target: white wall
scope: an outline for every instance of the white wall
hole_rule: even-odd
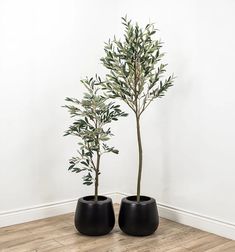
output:
[[[115,31],[115,23],[119,23],[119,19],[113,15],[114,7],[109,1],[29,1],[13,1],[0,1],[0,83],[1,87],[0,100],[0,212],[10,211],[16,209],[26,208],[37,205],[71,199],[94,192],[92,187],[83,186],[80,177],[67,171],[69,158],[76,153],[76,140],[62,137],[63,133],[69,125],[70,120],[67,111],[60,107],[65,104],[64,100],[65,96],[80,97],[82,90],[79,80],[87,75],[103,72],[98,60],[102,56],[104,41]],[[108,178],[112,167],[104,167],[100,188],[100,192],[109,192],[115,185],[112,181],[102,178]],[[100,14],[105,11],[105,16]]]
[[[0,83],[1,87],[0,98],[0,213],[47,203],[70,200],[85,194],[92,193],[92,188],[82,186],[80,177],[67,171],[67,161],[75,150],[75,140],[61,137],[69,122],[68,113],[59,106],[64,104],[64,96],[80,96],[82,91],[78,79],[96,72],[103,74],[105,69],[98,62],[103,53],[103,42],[114,34],[119,35],[123,32],[119,17],[126,15],[144,25],[149,21],[155,22],[159,30],[159,35],[165,43],[163,48],[167,53],[165,59],[169,66],[169,73],[174,72],[178,77],[174,86],[162,100],[157,101],[147,110],[142,119],[142,127],[144,150],[144,167],[141,193],[154,196],[161,204],[229,223],[235,223],[235,203],[233,199],[235,170],[234,145],[235,135],[234,92],[233,67],[235,36],[233,27],[235,22],[235,2],[231,0],[221,1],[190,1],[186,0],[174,1],[139,0],[99,1],[18,1],[0,1]],[[121,120],[112,127],[116,136],[113,141],[120,150],[120,156],[109,156],[104,160],[100,191],[105,192],[117,191],[135,194],[136,180],[136,145],[134,120],[132,115],[126,120]]]

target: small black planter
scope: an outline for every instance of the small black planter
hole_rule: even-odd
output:
[[[98,200],[96,203],[94,200],[94,196],[86,196],[78,200],[77,206],[75,214],[75,226],[77,230],[81,233],[85,235],[94,236],[104,235],[109,233],[113,228],[115,223],[115,219],[112,201],[110,198],[103,196],[98,196]]]
[[[125,233],[129,235],[138,236],[146,236],[151,234],[155,232],[158,227],[159,223],[159,219],[157,207],[155,199],[145,196],[140,196],[140,202],[137,202],[137,196],[128,196],[130,197],[123,198],[121,204],[119,215],[119,221],[118,219],[120,229]]]

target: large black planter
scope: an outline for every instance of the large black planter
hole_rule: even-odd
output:
[[[75,226],[77,230],[81,233],[85,235],[94,236],[104,235],[109,233],[113,228],[115,223],[115,219],[112,201],[110,198],[103,196],[98,196],[98,200],[96,203],[94,200],[94,196],[86,196],[78,200],[77,206],[75,214]]]
[[[119,215],[119,221],[118,219],[120,229],[125,233],[129,235],[138,236],[146,236],[151,234],[155,232],[158,227],[159,223],[159,219],[157,207],[155,199],[145,196],[140,196],[140,202],[136,202],[137,196],[128,196],[130,197],[123,198],[121,204]]]

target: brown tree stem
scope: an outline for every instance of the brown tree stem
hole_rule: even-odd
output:
[[[137,134],[138,146],[139,158],[138,171],[137,188],[137,202],[140,202],[140,194],[141,182],[142,168],[143,156],[142,143],[141,139],[140,124],[140,118],[136,113],[136,124]]]
[[[98,201],[98,193],[99,177],[99,173],[100,159],[100,155],[98,150],[97,152],[97,158],[96,169],[95,184],[95,201]]]

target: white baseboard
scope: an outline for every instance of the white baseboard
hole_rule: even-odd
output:
[[[0,227],[3,227],[12,225],[26,222],[49,217],[74,212],[76,207],[77,202],[77,198],[73,199],[56,202],[48,203],[49,204],[36,205],[26,208],[18,209],[10,211],[0,212]],[[105,195],[111,197],[114,203],[120,203],[122,196],[120,193],[114,192],[110,192],[108,193],[104,193],[101,195]]]
[[[179,223],[187,225],[231,239],[235,239],[235,224],[216,219],[196,213],[188,211],[171,206],[162,203],[158,203],[159,216],[166,218]],[[20,209],[4,212],[0,212],[0,227],[2,227],[21,223],[54,216],[71,212],[75,210],[77,199],[71,199],[69,200],[55,202],[47,204],[33,206],[28,208]],[[127,196],[130,194],[119,192],[111,192],[107,193],[102,194],[111,197],[114,203],[120,203],[122,198]]]
[[[44,218],[50,217],[67,213],[74,211],[74,210],[76,206],[76,200],[72,199],[74,200],[68,200],[46,204],[40,205],[36,205],[28,208],[24,208],[10,211],[2,212],[0,214],[0,227],[8,226],[12,225],[26,222]]]
[[[235,240],[235,224],[221,220],[202,215],[197,213],[188,211],[167,205],[166,204],[158,203],[159,215],[164,218],[186,225],[190,226],[221,236],[231,239]]]
[[[160,217],[168,219],[173,221],[199,229],[221,236],[231,239],[235,240],[235,223],[232,223],[221,220],[193,212],[178,208],[165,204],[158,202],[157,201],[158,209]],[[120,194],[120,198],[125,197],[129,195],[128,193],[118,193]]]

